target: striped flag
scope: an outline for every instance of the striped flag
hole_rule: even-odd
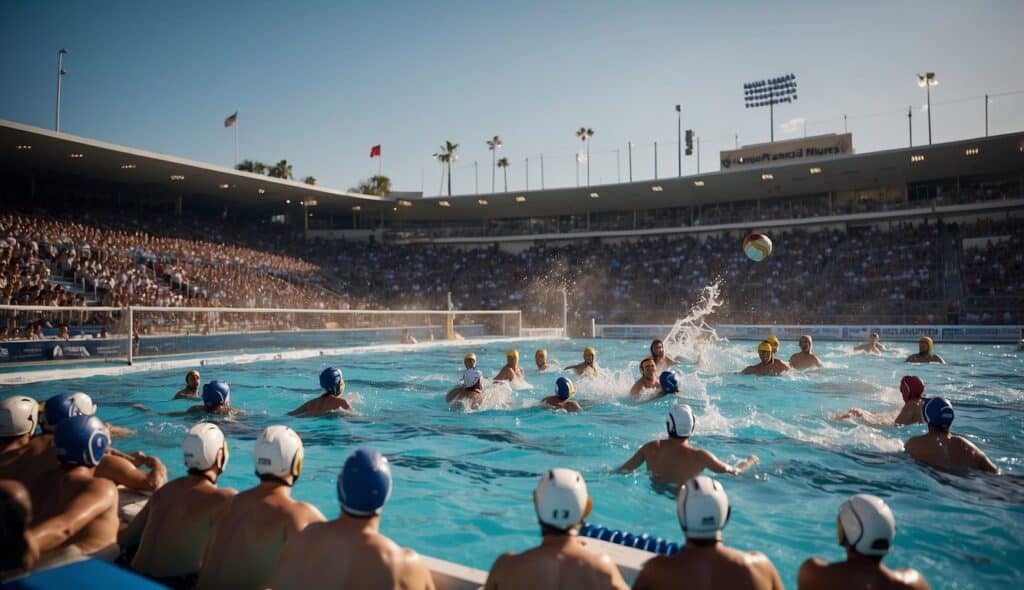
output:
[[[237,111],[231,115],[224,120],[224,127],[232,127],[237,123],[238,113]]]

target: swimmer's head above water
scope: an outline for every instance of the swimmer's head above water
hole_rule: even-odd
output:
[[[865,556],[881,559],[891,548],[896,532],[895,519],[890,509],[881,498],[866,494],[856,494],[839,507],[837,519],[837,532],[840,545]]]
[[[191,370],[186,373],[185,380],[187,386],[193,389],[197,389],[201,379],[201,377],[199,372],[195,370]]]
[[[555,385],[556,387],[556,396],[563,401],[570,399],[576,394],[576,388],[574,383],[569,379],[565,377],[559,377],[556,381]]]
[[[721,532],[729,520],[731,509],[726,492],[720,483],[708,476],[700,475],[688,480],[680,490],[677,501],[677,512],[681,528],[687,539],[720,541],[722,537]]]
[[[82,392],[70,392],[72,393],[59,394],[48,399],[44,406],[42,425],[44,430],[52,433],[66,418],[80,415],[91,416],[96,413],[97,407],[88,395]]]
[[[191,428],[183,441],[182,446],[183,459],[189,473],[200,473],[216,467],[218,473],[222,473],[226,468],[229,458],[229,451],[227,441],[221,429],[215,424],[208,422],[200,422]]]
[[[690,406],[685,404],[676,404],[669,411],[666,421],[667,432],[671,438],[680,438],[684,439],[689,438],[693,434],[695,427],[695,419]]]
[[[680,389],[679,386],[678,379],[675,373],[671,371],[663,371],[659,377],[659,383],[664,393],[669,394],[673,394],[678,393]]]
[[[813,338],[809,335],[802,335],[799,339],[798,343],[800,347],[802,352],[810,352],[813,346]]]
[[[335,367],[328,367],[321,372],[319,379],[321,388],[327,393],[335,395],[341,395],[345,387],[342,371]]]
[[[771,361],[774,353],[773,348],[770,342],[766,341],[762,341],[757,347],[757,351],[760,358],[762,362],[767,363]]]
[[[644,378],[652,379],[656,370],[656,363],[653,358],[647,357],[640,362],[640,367],[641,373]]]
[[[375,449],[361,448],[348,457],[337,480],[337,495],[343,511],[346,515],[361,518],[367,518],[378,515],[390,496],[392,489],[392,478],[388,459]]]
[[[109,448],[110,444],[109,434],[103,422],[94,416],[78,415],[65,418],[57,427],[54,437],[54,448],[59,461],[66,466],[78,466],[95,467],[100,461]]]
[[[32,398],[25,396],[11,396],[4,400],[0,406],[0,438],[12,438],[34,433],[38,424],[38,418],[39,404]]]
[[[948,430],[951,426],[955,419],[955,412],[951,403],[943,397],[935,397],[929,399],[922,407],[922,416],[926,424],[931,428],[935,428],[941,430]]]
[[[592,347],[587,347],[584,349],[583,356],[584,360],[588,365],[592,365],[596,360],[596,349]]]
[[[922,336],[919,340],[919,350],[920,354],[931,354],[933,350],[934,344],[933,339],[927,336]]]
[[[517,349],[511,349],[506,352],[506,359],[508,364],[512,366],[518,365],[519,359],[519,354]]]
[[[773,354],[777,353],[779,349],[780,344],[780,340],[774,335],[770,335],[764,340],[771,345],[771,347]]]
[[[466,369],[475,368],[477,361],[476,353],[470,352],[464,355],[464,365]]]
[[[226,381],[215,380],[203,385],[202,398],[204,405],[208,408],[215,408],[224,405],[230,405],[230,387]]]
[[[652,358],[656,360],[661,359],[664,355],[664,345],[663,341],[659,339],[654,339],[650,346],[650,350]]]
[[[284,425],[273,425],[264,429],[254,446],[253,451],[256,475],[262,480],[268,479],[274,479],[291,486],[298,480],[303,467],[304,451],[302,440],[295,431]],[[286,480],[291,475],[291,481]]]
[[[904,402],[908,402],[914,399],[918,399],[922,398],[925,389],[925,385],[919,376],[904,376],[901,380],[899,388]]]
[[[571,469],[557,468],[550,470],[540,478],[533,495],[537,517],[544,533],[564,534],[576,528],[589,514],[592,508],[592,502],[588,495],[586,483],[581,474]]]

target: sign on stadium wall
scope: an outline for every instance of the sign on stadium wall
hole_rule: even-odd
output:
[[[853,154],[852,133],[829,134],[778,142],[752,145],[734,150],[725,150],[720,152],[720,160],[722,170],[773,164],[779,162],[786,163],[794,161]]]

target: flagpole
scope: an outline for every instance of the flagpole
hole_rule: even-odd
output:
[[[238,127],[239,127],[237,115],[238,115],[238,110],[236,107],[234,130],[234,166],[237,167],[238,163]]]

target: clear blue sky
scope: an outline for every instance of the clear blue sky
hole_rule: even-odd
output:
[[[46,127],[53,126],[57,49],[68,47],[61,130],[78,135],[224,165],[233,164],[233,136],[222,120],[239,108],[240,158],[292,162],[296,176],[314,175],[323,185],[345,189],[377,171],[377,162],[368,158],[370,145],[383,144],[384,170],[399,190],[439,191],[440,167],[431,157],[445,139],[461,144],[453,179],[457,194],[474,191],[474,160],[479,161],[480,192],[490,191],[490,155],[483,141],[496,134],[506,142],[499,155],[510,158],[509,190],[522,190],[529,156],[531,189],[540,185],[540,153],[545,155],[545,186],[575,185],[576,128],[593,127],[591,172],[594,185],[627,176],[626,141],[633,140],[634,178],[653,176],[653,141],[659,141],[659,175],[676,174],[676,102],[684,105],[684,125],[702,137],[702,170],[717,168],[718,150],[740,143],[768,141],[768,110],[745,110],[742,99],[742,82],[793,72],[799,79],[799,101],[776,109],[776,139],[803,135],[803,118],[809,134],[842,131],[845,112],[859,153],[907,145],[907,105],[914,105],[914,143],[927,142],[924,91],[915,84],[915,73],[935,70],[941,83],[933,89],[933,134],[936,142],[981,135],[984,128],[983,94],[1018,93],[993,98],[990,123],[991,133],[1024,130],[1024,69],[1024,1],[730,2],[715,3],[665,2],[296,2],[47,2],[6,0],[0,18],[0,118]],[[684,159],[684,173],[695,173],[695,158]]]

